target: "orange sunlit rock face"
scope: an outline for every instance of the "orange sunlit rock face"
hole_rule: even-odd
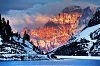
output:
[[[77,13],[61,13],[57,16],[54,17],[50,19],[52,22],[58,23],[59,21],[60,24],[73,23],[77,22],[78,18],[81,17],[81,14],[76,12]]]
[[[75,29],[77,29],[79,20],[77,19],[82,16],[80,15],[82,14],[75,12],[77,13],[60,13],[59,15],[55,16],[54,17],[49,19],[49,22],[54,22],[56,25],[56,23],[61,25],[59,27],[55,27],[51,26],[53,27],[48,27],[48,26],[36,29],[34,29],[30,30],[30,35],[32,36],[34,45],[47,52],[48,51],[54,48],[62,45],[68,41],[71,37],[71,36],[75,34]],[[24,27],[23,33],[24,31],[25,30],[26,30]],[[45,20],[44,18],[43,20]]]

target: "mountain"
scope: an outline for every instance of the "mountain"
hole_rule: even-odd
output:
[[[67,7],[60,12],[60,13],[56,15],[51,18],[50,19],[43,27],[35,29],[30,30],[30,34],[32,38],[33,36],[32,40],[33,39],[36,41],[34,42],[33,40],[33,42],[37,47],[37,43],[40,48],[42,50],[46,52],[47,52],[53,49],[54,48],[55,48],[62,45],[68,41],[71,37],[81,31],[88,23],[88,22],[93,15],[93,13],[90,7],[82,8],[79,6],[69,6]]]
[[[84,24],[85,26],[83,28],[85,27],[93,16],[94,13],[93,12],[90,7],[88,7],[82,10],[82,16],[79,21],[79,27],[83,26]]]
[[[66,7],[65,10],[64,8],[62,12],[65,13],[74,13],[75,12],[82,13],[82,8],[79,6],[68,6],[70,7]]]
[[[95,14],[84,29],[78,34],[74,36],[64,45],[57,48],[56,48],[50,52],[48,53],[51,54],[60,55],[75,56],[100,56],[100,9],[98,9]]]
[[[43,51],[42,51],[37,47],[29,40],[27,39],[29,39],[29,35],[25,33],[24,34],[23,38],[20,37],[20,34],[16,33],[13,33],[12,30],[11,26],[9,24],[9,20],[6,21],[5,18],[1,18],[1,14],[0,16],[0,60],[33,60],[37,59],[35,60],[40,59],[47,59],[47,58],[44,54],[43,56]]]

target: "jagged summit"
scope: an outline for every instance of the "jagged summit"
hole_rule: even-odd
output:
[[[83,8],[85,9],[81,12],[83,12],[83,16],[85,16],[83,18],[87,17],[92,15],[93,17],[93,12],[90,7],[85,7],[87,8]]]
[[[68,6],[70,7],[66,7],[62,12],[67,13],[71,13],[76,12],[81,13],[82,12],[82,8],[79,6]]]

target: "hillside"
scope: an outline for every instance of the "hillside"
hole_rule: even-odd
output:
[[[45,56],[43,56],[43,51],[42,51],[31,42],[29,41],[31,40],[28,40],[29,35],[25,33],[23,37],[20,37],[20,34],[16,33],[13,33],[12,30],[11,26],[9,24],[9,20],[6,21],[4,17],[2,18],[0,14],[0,60],[28,60],[43,59],[47,59],[47,57]]]

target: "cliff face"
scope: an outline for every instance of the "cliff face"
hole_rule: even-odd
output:
[[[36,46],[39,46],[42,50],[47,51],[48,51],[54,48],[62,45],[72,37],[72,35],[74,35],[79,32],[85,27],[83,26],[86,26],[91,17],[92,17],[93,13],[89,7],[88,7],[84,9],[83,9],[79,6],[69,6],[71,7],[67,7],[63,10],[62,11],[62,12],[55,16],[51,18],[50,19],[47,24],[44,25],[46,26],[36,29],[32,29],[30,32],[30,34],[34,40],[33,42],[34,42]]]

